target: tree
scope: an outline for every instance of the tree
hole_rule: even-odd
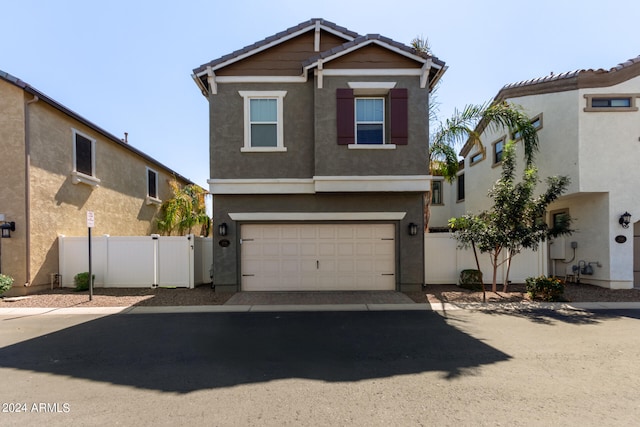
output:
[[[429,157],[429,162],[432,174],[442,175],[449,182],[453,182],[456,178],[459,163],[457,151],[461,144],[467,142],[484,149],[480,136],[485,129],[491,130],[504,128],[519,135],[523,142],[526,167],[531,165],[538,149],[538,140],[536,129],[531,123],[530,118],[518,107],[507,102],[503,101],[477,105],[468,105],[461,111],[455,110],[453,116],[438,125],[437,130],[430,136]],[[425,226],[427,231],[430,206],[430,196],[425,203]]]
[[[571,234],[570,224],[571,219],[567,216],[549,228],[544,218],[547,207],[565,191],[570,182],[567,176],[556,176],[547,178],[547,190],[539,195],[534,197],[535,189],[538,183],[538,170],[532,162],[525,165],[521,182],[515,182],[516,161],[515,156],[515,142],[509,141],[504,148],[501,177],[489,192],[489,196],[495,202],[491,208],[475,215],[468,215],[458,218],[452,218],[449,223],[455,237],[462,246],[472,246],[475,254],[476,247],[481,253],[489,253],[493,270],[492,291],[497,292],[497,268],[506,262],[507,268],[503,284],[503,292],[507,291],[509,273],[512,259],[524,249],[537,250],[540,243],[552,236]],[[501,262],[500,255],[506,250],[506,257]],[[476,253],[476,262],[479,266]]]
[[[170,179],[169,184],[173,194],[172,198],[164,202],[161,208],[161,216],[157,221],[158,230],[168,235],[177,230],[178,235],[191,234],[193,229],[197,225],[202,225],[201,234],[205,236],[209,235],[210,227],[210,219],[206,213],[205,200],[205,190],[194,184],[190,184],[181,188],[175,179]]]

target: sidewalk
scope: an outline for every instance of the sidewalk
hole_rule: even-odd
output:
[[[443,311],[468,310],[529,310],[582,311],[619,309],[640,309],[640,302],[598,302],[562,303],[526,302],[528,303],[463,303],[459,304],[443,303],[429,303],[421,304],[417,303],[325,304],[233,305],[181,306],[164,306],[96,307],[58,308],[27,308],[23,307],[9,308],[0,308],[0,316],[31,315],[85,315],[144,314],[169,313],[176,314],[181,313],[280,312],[323,311]]]

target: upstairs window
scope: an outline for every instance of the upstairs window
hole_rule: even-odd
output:
[[[94,144],[92,140],[76,132],[75,137],[75,171],[79,172],[90,177],[94,175],[93,167],[94,151]]]
[[[493,164],[495,165],[501,163],[502,159],[503,159],[504,143],[504,139],[500,139],[492,144],[493,146],[493,160],[494,158]]]
[[[356,130],[356,144],[384,144],[385,140],[384,135],[385,129],[384,122],[385,111],[384,104],[384,98],[355,98],[355,105],[356,110],[355,114],[356,118],[355,122]]]
[[[81,133],[75,129],[72,129],[73,147],[73,160],[72,183],[76,184],[80,183],[84,183],[95,187],[99,185],[100,181],[95,175],[95,140],[86,135]]]
[[[408,90],[404,88],[393,88],[396,83],[386,82],[357,82],[359,83],[348,83],[355,88],[340,88],[336,90],[337,136],[337,144],[346,145],[350,148],[389,149],[393,149],[398,145],[406,145],[408,141]]]
[[[432,205],[442,205],[443,203],[443,181],[441,180],[433,180],[431,183],[432,199],[431,201]]]
[[[485,151],[484,149],[471,156],[470,165],[472,165],[472,166],[481,161],[484,160],[485,156]]]
[[[639,111],[635,104],[636,103],[635,99],[640,96],[640,94],[591,94],[583,96],[586,98],[586,106],[584,109],[585,112],[611,112],[634,111]]]
[[[157,190],[158,186],[158,181],[157,172],[152,169],[147,168],[147,189],[148,187],[147,196],[158,199],[158,194]]]
[[[457,201],[463,201],[465,198],[465,174],[461,174],[457,176]]]
[[[283,113],[283,99],[287,91],[275,91],[271,92],[253,91],[239,91],[240,95],[244,98],[244,144],[241,151],[286,151],[284,144]]]
[[[158,173],[154,170],[148,167],[146,168],[147,180],[147,191],[146,204],[149,205],[154,204],[159,205],[163,202],[159,199],[158,190]]]

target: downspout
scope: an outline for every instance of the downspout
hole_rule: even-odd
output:
[[[39,101],[39,97],[34,94],[32,100],[26,101],[24,111],[25,153],[25,224],[26,256],[26,274],[25,276],[26,280],[24,286],[30,286],[31,282],[31,256],[30,245],[31,241],[30,226],[30,213],[31,209],[30,196],[30,140],[29,111],[28,106]]]

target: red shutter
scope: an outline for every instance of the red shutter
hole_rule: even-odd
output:
[[[354,105],[354,94],[352,89],[338,88],[336,92],[337,130],[337,141],[339,145],[355,144],[355,128]]]
[[[391,135],[391,144],[404,145],[408,144],[408,92],[406,88],[400,88],[396,89],[391,89],[390,94]]]

